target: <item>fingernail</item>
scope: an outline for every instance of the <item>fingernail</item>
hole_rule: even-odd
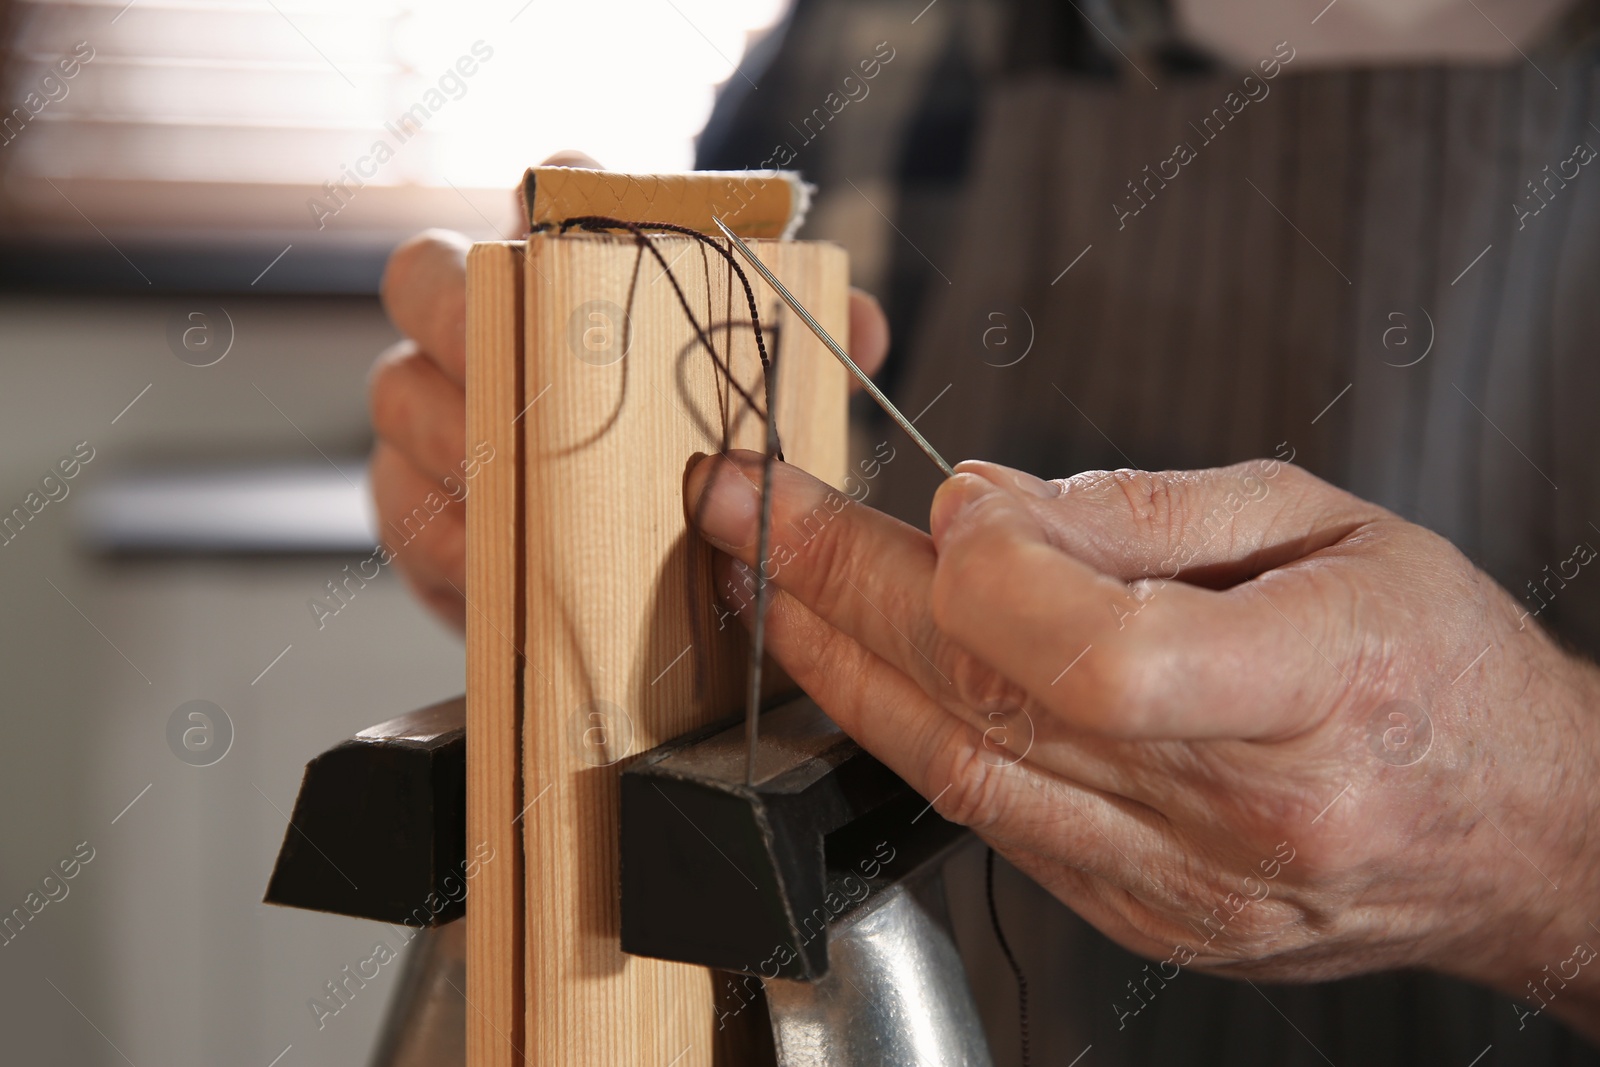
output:
[[[1054,499],[1060,495],[1061,485],[1057,482],[1043,480],[1023,471],[1012,471],[1012,480],[1016,487],[1031,494],[1047,499]]]
[[[981,461],[965,461],[957,465],[958,472],[975,474],[1001,488],[1015,488],[1034,496],[1046,499],[1053,499],[1061,495],[1061,483],[1046,481],[1026,472],[998,464]]]
[[[940,542],[949,526],[960,512],[982,497],[997,491],[994,484],[972,472],[960,471],[953,477],[946,480],[937,491],[930,512],[930,530],[936,545]]]
[[[741,469],[724,459],[700,465],[689,474],[691,496],[687,513],[696,526],[709,540],[730,551],[745,547],[753,540],[759,514],[759,493]],[[706,473],[697,479],[702,470]]]

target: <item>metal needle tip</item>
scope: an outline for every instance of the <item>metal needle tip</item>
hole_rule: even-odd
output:
[[[751,265],[856,379],[880,407],[948,477],[953,477],[955,472],[913,425],[883,393],[799,301],[759,259],[748,245],[719,219],[714,217],[713,221],[735,250]]]

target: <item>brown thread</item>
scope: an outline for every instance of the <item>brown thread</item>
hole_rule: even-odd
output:
[[[770,425],[775,418],[771,409],[774,392],[771,361],[764,340],[757,304],[748,277],[732,253],[715,239],[692,228],[668,223],[642,221],[636,222],[601,216],[579,216],[554,224],[559,234],[575,228],[598,233],[619,229],[631,232],[643,249],[648,250],[662,268],[699,340],[733,390]],[[670,232],[689,237],[714,250],[726,260],[735,272],[745,293],[762,370],[768,410],[764,409],[734,377],[731,368],[716,352],[714,345],[692,310],[683,291],[665,258],[645,234],[646,230]],[[775,451],[768,453],[782,462],[784,453],[773,432],[768,437],[775,445]],[[539,229],[549,228],[549,223]]]
[[[760,655],[761,634],[768,597],[768,581],[765,574],[770,535],[772,474],[774,461],[784,459],[777,428],[773,362],[767,350],[756,300],[748,277],[730,250],[709,236],[691,228],[668,223],[641,221],[635,222],[603,216],[579,216],[564,220],[554,227],[562,235],[575,227],[595,234],[622,228],[632,234],[641,250],[648,250],[662,269],[698,339],[722,376],[718,381],[719,409],[723,419],[722,450],[725,454],[730,439],[722,380],[763,419],[765,430],[762,471],[758,563],[756,570],[755,639],[751,642],[747,682],[753,699],[759,699],[762,671]],[[766,405],[765,411],[734,377],[730,360],[719,357],[706,329],[700,324],[666,258],[645,235],[646,230],[669,232],[693,238],[701,244],[703,265],[705,248],[712,248],[726,261],[738,277],[745,294],[762,371]],[[709,267],[707,263],[707,322],[715,329],[714,316],[710,306]],[[691,614],[699,615],[695,581],[690,582]],[[637,262],[630,290],[630,308],[637,281]],[[544,223],[530,232],[542,232],[553,227]],[[732,326],[730,313],[727,329],[730,340]]]
[[[995,851],[991,848],[987,850],[986,867],[986,893],[989,913],[994,934],[1014,976],[1018,987],[1018,1004],[1020,1035],[1020,1060],[1022,1067],[1030,1067],[1031,1062],[1027,980],[1002,930],[994,891]]]

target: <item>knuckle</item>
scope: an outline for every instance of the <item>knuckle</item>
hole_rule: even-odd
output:
[[[1137,667],[1123,642],[1115,642],[1093,650],[1094,655],[1086,655],[1080,665],[1087,687],[1099,701],[1110,704],[1124,704],[1133,701],[1137,680]]]
[[[419,234],[404,241],[393,250],[388,257],[380,283],[380,299],[386,309],[393,308],[401,295],[409,291],[418,272],[419,262],[426,254],[427,234]]]
[[[1148,700],[1149,684],[1154,667],[1147,656],[1125,639],[1093,648],[1074,669],[1074,673],[1083,672],[1077,683],[1086,698],[1077,704],[1076,717],[1086,726],[1109,735],[1135,737],[1143,736],[1152,726]]]
[[[424,357],[413,348],[387,353],[375,364],[369,380],[368,395],[369,410],[374,429],[378,436],[391,440],[404,433],[411,423],[413,410],[410,382],[415,370],[415,361]]]
[[[860,669],[861,647],[847,635],[836,629],[824,626],[817,628],[821,631],[814,635],[814,640],[802,643],[800,655],[793,664],[793,669],[802,670],[809,674],[831,672],[852,673]],[[769,618],[768,627],[773,627],[774,620]]]
[[[829,504],[835,494],[830,493],[818,499],[809,511],[798,511],[788,516],[788,525],[809,539],[793,549],[795,567],[786,568],[790,577],[782,583],[822,618],[835,617],[846,596],[856,596],[855,586],[859,586],[865,549],[851,510],[858,505],[848,501],[835,512]]]
[[[1002,769],[984,758],[981,747],[972,743],[970,732],[963,734],[950,750],[946,771],[947,785],[944,792],[934,800],[934,808],[944,818],[959,825],[981,830],[999,822],[1004,816]]]
[[[442,281],[448,272],[464,271],[464,255],[469,243],[463,235],[442,229],[428,229],[401,242],[389,255],[380,284],[380,299],[393,318],[395,309],[402,304],[419,299],[432,284]]]
[[[1235,869],[1226,871],[1196,863],[1189,866],[1169,887],[1170,898],[1164,903],[1198,941],[1195,945],[1201,957],[1214,961],[1253,960],[1269,956],[1281,941],[1284,928],[1296,911],[1293,906],[1277,899],[1278,887],[1269,879]]]
[[[1123,470],[1110,473],[1109,480],[1126,506],[1137,533],[1170,546],[1177,544],[1187,524],[1187,504],[1185,490],[1174,477],[1164,473]]]
[[[1029,698],[1025,691],[976,657],[949,641],[941,639],[935,646],[933,658],[936,663],[942,663],[950,678],[957,700],[965,707],[985,714],[1013,712],[1023,709]]]
[[[872,654],[850,636],[830,626],[816,626],[814,619],[807,619],[807,633],[812,639],[805,642],[806,650],[801,654],[804,658],[795,660],[792,669],[805,672],[808,681],[825,677],[862,677],[871,667]],[[840,719],[841,725],[851,725]],[[837,709],[830,707],[830,714]],[[786,663],[785,668],[790,669],[790,664]]]

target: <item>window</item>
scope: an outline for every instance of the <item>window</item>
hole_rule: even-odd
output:
[[[563,147],[581,149],[615,169],[680,169],[692,163],[692,139],[709,113],[715,84],[734,76],[749,35],[773,23],[783,0],[510,0],[488,3],[389,3],[373,0],[21,0],[14,13],[0,152],[10,228],[88,231],[88,224],[112,234],[263,233],[385,236],[430,224],[454,225],[480,236],[510,233],[516,217],[511,191],[524,167]]]

